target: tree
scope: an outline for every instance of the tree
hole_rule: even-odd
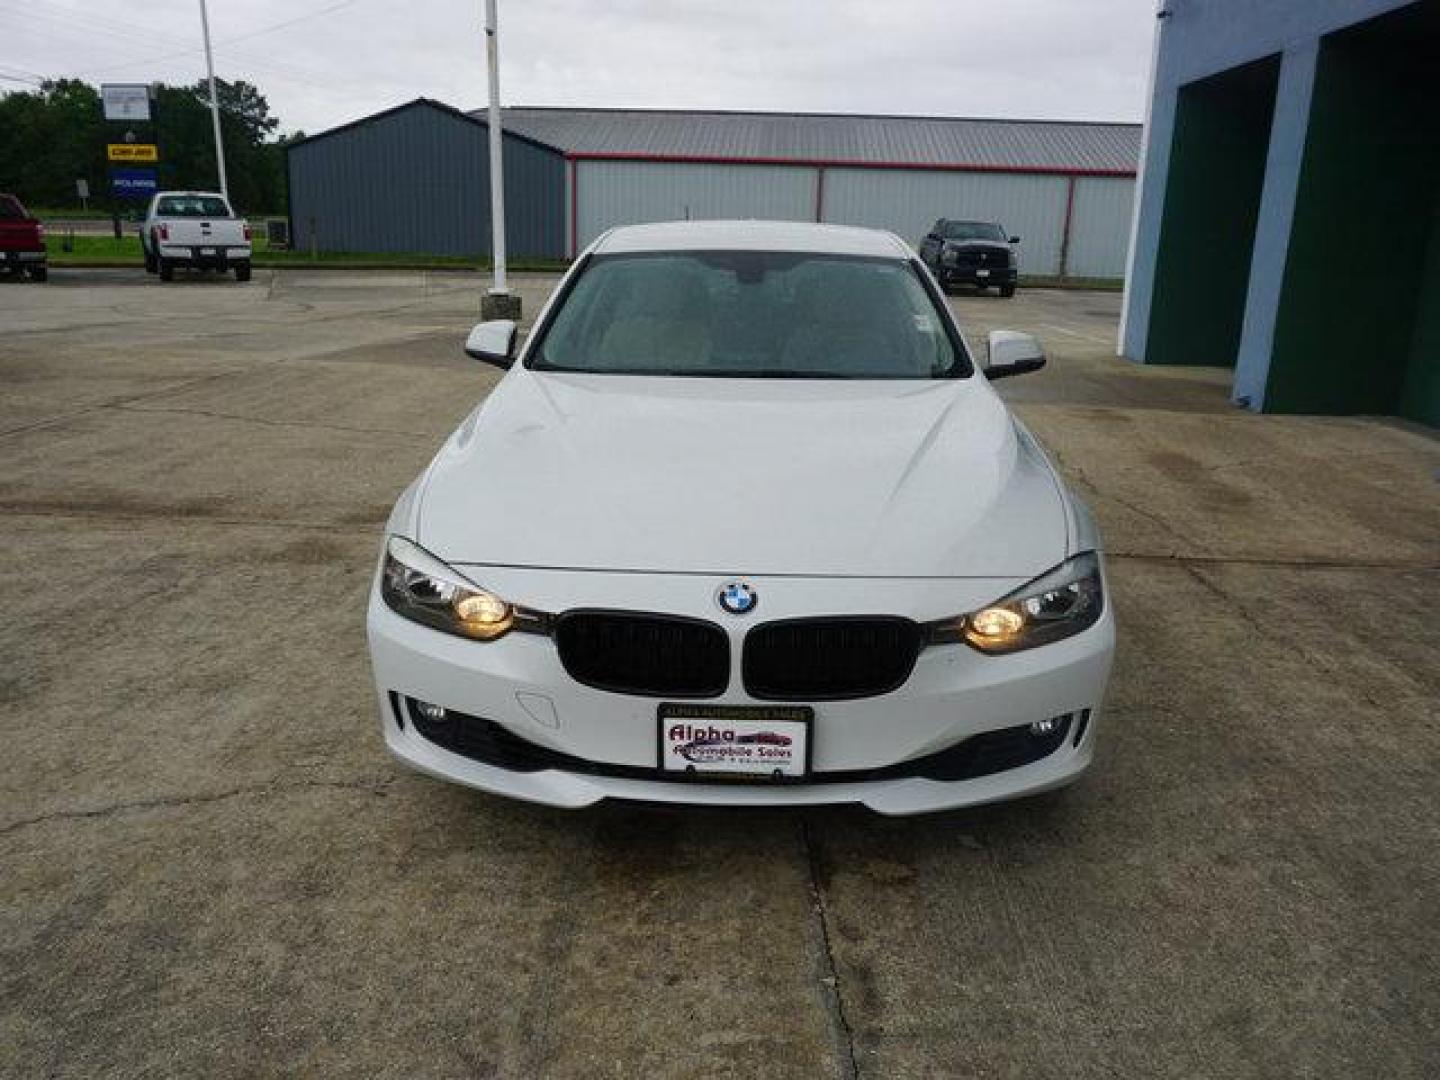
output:
[[[0,99],[0,190],[18,194],[25,202],[46,205],[66,205],[75,202],[75,179],[85,178],[94,192],[104,191],[105,153],[98,91],[80,80],[45,81],[37,92],[9,94]]]

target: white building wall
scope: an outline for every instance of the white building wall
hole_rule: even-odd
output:
[[[1134,178],[1079,177],[1076,182],[1067,271],[1068,276],[1118,279],[1124,276],[1135,183]]]
[[[915,246],[938,217],[997,221],[1020,238],[1021,274],[1059,275],[1069,178],[1063,176],[930,170],[825,167],[821,211],[824,221],[888,229]],[[815,220],[818,168],[797,166],[580,160],[573,163],[575,222],[574,251],[582,249],[607,229],[620,225],[671,220],[738,219]],[[1076,186],[1067,269],[1071,276],[1118,278],[1124,275],[1134,178],[1079,177]]]
[[[1011,234],[1021,236],[1020,256],[1021,274],[1058,275],[1068,180],[1060,176],[927,170],[833,168],[825,169],[823,207],[824,221],[892,230],[915,247],[939,217],[1000,222]],[[1121,228],[1122,246],[1128,219]]]
[[[601,161],[578,161],[575,165],[576,208],[578,247],[582,249],[608,228],[624,225],[659,221],[733,219],[814,220],[816,169],[808,166],[781,166]]]

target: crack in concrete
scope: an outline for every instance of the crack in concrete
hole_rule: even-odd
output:
[[[802,848],[805,856],[815,933],[819,946],[817,964],[819,970],[818,985],[836,1049],[840,1077],[844,1080],[858,1080],[860,1073],[854,1042],[854,1033],[847,1016],[831,942],[828,911],[825,903],[817,852],[811,838],[808,822],[802,818],[799,829]]]
[[[221,372],[213,372],[186,379],[162,389],[122,395],[100,401],[80,408],[57,414],[1,431],[0,438],[41,429],[109,408],[118,408],[178,393],[215,381],[246,373],[241,369],[229,369]]]
[[[308,781],[246,785],[218,792],[189,795],[175,795],[123,802],[87,810],[60,810],[12,822],[0,827],[0,838],[26,828],[55,821],[98,819],[124,813],[192,805],[200,805],[253,795],[267,796],[275,793],[320,788],[363,791],[381,797],[386,795],[385,789],[397,778],[392,775],[374,782],[344,781]]]
[[[1190,538],[1178,530],[1165,518],[1151,511],[1112,491],[1100,492],[1099,488],[1086,479],[1086,485],[1140,517],[1152,523],[1177,541],[1182,543],[1187,542]]]
[[[0,502],[0,512],[9,517],[65,518],[117,523],[151,521],[161,521],[189,524],[247,528],[280,529],[291,531],[309,531],[356,535],[363,531],[382,527],[386,523],[383,515],[372,519],[337,522],[321,522],[296,519],[227,517],[207,515],[199,512],[159,508],[142,512],[121,513],[110,511],[93,511],[78,507],[43,509],[32,504]]]
[[[109,407],[118,411],[189,415],[276,427],[292,427],[360,434],[396,436],[431,441],[436,439],[436,435],[395,429],[373,428],[331,424],[314,421],[271,419],[194,408],[116,404]]]
[[[1210,579],[1196,566],[1184,566],[1186,573],[1204,589],[1226,604],[1244,624],[1253,630],[1262,640],[1275,641],[1275,629],[1255,616],[1221,584]],[[1338,674],[1334,665],[1324,657],[1315,653],[1299,640],[1292,637],[1288,644],[1312,670],[1323,672],[1334,680]],[[1386,705],[1378,700],[1364,687],[1352,681],[1345,684],[1373,709],[1382,712],[1386,709]]]
[[[1162,553],[1107,551],[1103,554],[1107,561],[1132,561],[1170,563],[1181,567],[1213,565],[1221,566],[1230,565],[1264,568],[1307,570],[1351,570],[1393,572],[1419,572],[1424,573],[1440,571],[1440,562],[1369,561],[1326,559],[1292,559],[1258,556],[1190,555]]]

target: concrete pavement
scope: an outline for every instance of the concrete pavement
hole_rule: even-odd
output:
[[[918,819],[888,820],[853,809],[739,813],[611,806],[571,815],[497,800],[412,775],[385,756],[373,714],[362,626],[363,600],[388,505],[497,375],[460,354],[484,282],[464,274],[259,272],[251,284],[193,278],[166,287],[136,271],[55,271],[49,285],[0,285],[0,659],[0,1076],[285,1076],[1431,1077],[1440,1072],[1440,727],[1440,445],[1430,433],[1382,420],[1253,417],[1226,404],[1224,371],[1134,368],[1113,358],[1117,294],[1041,292],[952,300],[976,338],[1000,324],[1038,332],[1053,356],[1047,371],[1000,384],[1098,514],[1108,545],[1121,642],[1096,768],[1078,788],[1041,800]],[[555,278],[519,276],[532,317]]]

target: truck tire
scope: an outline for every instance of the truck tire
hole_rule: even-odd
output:
[[[234,269],[235,278],[237,282],[247,282],[251,280],[252,272],[251,262],[247,261],[236,263]]]
[[[174,267],[170,260],[162,257],[158,259],[158,273],[161,281],[166,282],[173,281],[174,273]]]
[[[48,278],[48,268],[44,266],[36,266],[28,269],[29,276],[33,281],[40,282],[45,282]]]
[[[148,251],[144,251],[144,268],[147,273],[152,274],[157,273],[158,267],[156,258]]]
[[[1013,298],[1016,292],[1017,287],[1013,284],[1007,284],[1000,287],[1000,294],[1002,298]]]

